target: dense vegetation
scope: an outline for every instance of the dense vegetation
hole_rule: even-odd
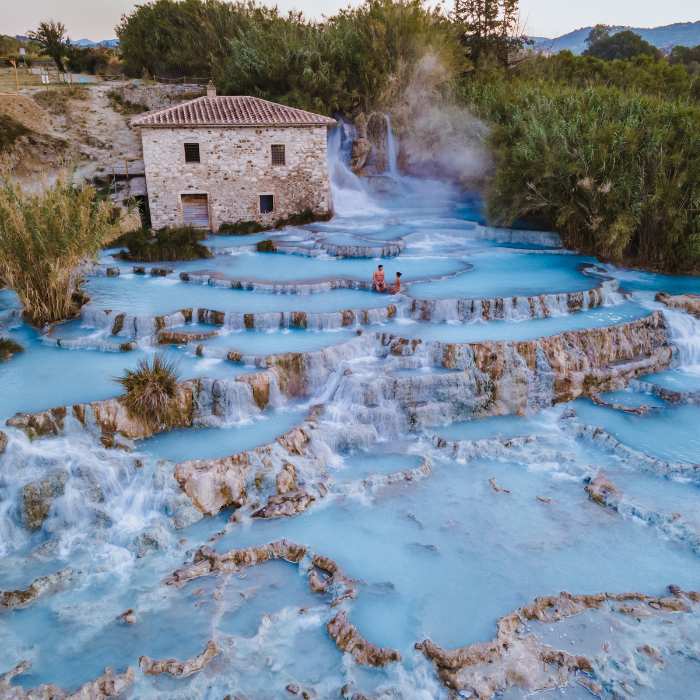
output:
[[[587,41],[587,48],[584,55],[606,60],[629,59],[640,56],[647,56],[653,58],[659,58],[661,53],[658,49],[635,33],[628,30],[610,33],[605,25],[598,25],[591,31]]]
[[[207,236],[205,231],[188,226],[176,228],[167,228],[154,232],[142,229],[130,232],[116,240],[112,245],[125,247],[127,251],[121,252],[121,257],[126,260],[144,262],[151,262],[188,260],[213,257],[211,251],[200,242]]]
[[[491,219],[504,225],[525,218],[561,232],[568,245],[595,253],[606,259],[643,264],[672,271],[691,270],[700,266],[700,108],[683,101],[667,100],[609,87],[594,86],[582,88],[522,81],[497,80],[471,83],[465,88],[465,99],[494,126],[491,137],[497,168],[490,186],[488,208]]]
[[[0,187],[0,279],[18,294],[28,320],[39,325],[68,318],[78,310],[81,302],[79,266],[98,252],[103,245],[116,235],[117,227],[112,206],[106,202],[98,202],[92,187],[76,188],[65,181],[58,180],[53,186],[38,194],[25,193],[17,186],[6,183]]]
[[[348,113],[382,103],[427,49],[437,53],[445,64],[456,70],[464,66],[464,58],[455,26],[439,10],[429,10],[421,0],[367,0],[357,8],[342,10],[322,23],[311,22],[299,13],[282,14],[275,10],[249,3],[226,3],[219,0],[157,0],[152,3],[139,6],[131,15],[125,16],[117,29],[126,70],[130,75],[187,76],[212,77],[223,94],[250,94],[301,107],[331,112],[340,111]]]
[[[427,150],[448,133],[463,139],[482,138],[485,129],[459,128],[473,120],[471,111],[491,126],[489,140],[495,164],[487,195],[491,219],[506,224],[521,218],[560,230],[569,244],[615,260],[649,265],[674,271],[700,268],[700,232],[699,171],[700,49],[678,47],[667,57],[634,33],[596,26],[588,38],[586,56],[564,53],[550,57],[530,55],[518,25],[518,0],[457,0],[449,13],[419,0],[369,0],[315,23],[299,13],[284,14],[249,0],[229,3],[218,0],[153,0],[123,17],[117,30],[125,69],[134,76],[214,78],[221,93],[250,94],[326,113],[342,113],[350,117],[370,109],[395,110],[397,128],[407,129],[409,118],[422,117],[420,137],[403,141]],[[427,56],[432,67],[429,90],[416,85],[424,76]]]

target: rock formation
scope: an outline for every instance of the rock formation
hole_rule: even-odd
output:
[[[655,297],[655,300],[664,304],[669,308],[684,311],[700,319],[700,295],[696,294],[686,294],[672,295],[662,292],[658,292]]]
[[[36,530],[41,528],[50,511],[54,499],[62,495],[69,475],[65,469],[58,469],[49,473],[43,478],[25,484],[22,489],[22,516],[25,526],[31,530]]]
[[[587,610],[599,610],[605,606],[613,613],[637,616],[641,614],[652,615],[667,612],[688,612],[700,599],[698,592],[684,592],[675,587],[670,587],[670,595],[666,597],[654,597],[639,593],[578,595],[563,592],[557,596],[542,597],[498,620],[496,638],[490,642],[473,644],[453,650],[445,650],[428,639],[415,645],[435,664],[439,676],[445,685],[453,691],[470,693],[480,700],[489,700],[498,694],[515,687],[531,692],[568,685],[579,673],[585,673],[594,681],[594,670],[591,662],[587,657],[549,647],[528,631],[527,624],[530,620],[552,624]]]
[[[395,650],[376,646],[364,639],[355,626],[349,622],[345,611],[341,611],[330,620],[327,625],[328,632],[340,650],[351,654],[356,663],[363,665],[379,667],[401,660],[401,655]]]
[[[27,588],[7,591],[0,591],[0,611],[26,607],[42,596],[47,595],[63,588],[74,576],[74,571],[68,567],[57,572],[36,578]]]
[[[54,685],[43,685],[30,689],[11,685],[13,678],[27,672],[31,666],[30,662],[24,660],[8,672],[0,676],[0,697],[4,700],[103,700],[120,696],[133,684],[135,675],[133,668],[128,668],[121,674],[115,672],[110,668],[106,668],[104,674],[96,679],[86,683],[72,694]]]
[[[147,656],[140,656],[139,663],[142,672],[148,675],[157,675],[165,673],[178,678],[184,678],[192,675],[200,671],[206,666],[219,654],[219,650],[217,646],[213,641],[209,641],[204,649],[201,653],[194,657],[185,661],[181,661],[176,659],[164,659],[160,660],[152,659]]]
[[[589,481],[585,487],[586,492],[591,500],[604,507],[611,507],[614,502],[619,498],[619,491],[611,481],[600,471],[594,478]]]

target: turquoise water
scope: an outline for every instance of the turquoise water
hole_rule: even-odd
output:
[[[304,411],[277,411],[257,417],[249,421],[238,423],[230,427],[220,427],[172,430],[138,442],[138,450],[155,457],[176,462],[194,459],[215,459],[238,453],[272,441],[303,421],[306,415]]]
[[[131,278],[124,276],[114,278],[102,277],[89,280],[84,286],[91,299],[90,305],[95,308],[122,311],[137,315],[159,315],[171,313],[182,308],[202,308],[245,313],[260,313],[282,311],[328,312],[349,309],[380,308],[390,302],[390,296],[355,290],[332,290],[323,294],[305,295],[261,293],[229,289],[220,289],[204,285],[181,282],[176,279],[137,276]]]
[[[457,277],[429,284],[420,283],[411,285],[409,292],[413,297],[430,299],[449,298],[487,298],[497,296],[520,296],[567,291],[578,291],[593,288],[599,281],[581,274],[580,266],[592,262],[590,258],[578,256],[541,253],[526,253],[482,252],[470,256],[466,259],[474,266],[473,270]]]
[[[0,364],[0,417],[115,396],[121,391],[114,378],[159,351],[176,362],[180,378],[202,378],[192,428],[162,432],[127,449],[106,449],[97,435],[70,426],[66,434],[35,440],[7,427],[8,446],[0,456],[0,589],[25,588],[33,579],[71,567],[73,576],[26,607],[2,613],[0,675],[26,658],[33,666],[13,682],[26,689],[53,682],[71,693],[110,667],[136,671],[125,698],[284,698],[293,684],[319,699],[340,697],[343,686],[377,699],[446,700],[452,696],[414,644],[427,637],[448,648],[493,639],[498,618],[545,594],[637,591],[661,596],[669,583],[696,590],[700,579],[700,484],[693,466],[700,461],[700,408],[690,395],[671,405],[642,385],[602,395],[610,403],[652,409],[643,416],[595,405],[587,399],[518,415],[474,416],[470,407],[492,389],[468,382],[468,373],[435,367],[429,342],[517,341],[637,320],[656,310],[655,291],[698,291],[698,280],[605,268],[630,294],[609,294],[602,307],[569,313],[564,305],[549,318],[482,322],[419,322],[410,311],[412,299],[441,300],[571,292],[597,287],[601,280],[581,271],[595,259],[561,253],[554,233],[488,228],[480,199],[440,183],[409,178],[358,181],[338,159],[332,173],[336,217],[330,221],[262,235],[209,237],[214,258],[166,265],[174,270],[166,277],[136,276],[105,251],[100,262],[121,267],[120,277],[87,276],[90,307],[146,317],[194,307],[249,313],[284,311],[330,312],[397,305],[396,317],[358,331],[335,324],[324,330],[238,330],[184,322],[175,330],[218,334],[180,347],[156,346],[156,337],[140,335],[131,352],[116,351],[125,338],[76,320],[38,332],[20,321],[16,296],[0,289],[0,332],[20,342],[26,351]],[[632,617],[597,609],[554,624],[529,623],[528,631],[557,648],[594,657],[594,678],[604,686],[604,698],[684,697],[698,676],[699,611]],[[285,538],[333,559],[356,584],[357,597],[331,608],[332,594],[311,592],[304,566],[278,561],[172,586],[163,583],[204,545],[221,552]],[[332,278],[368,279],[380,259],[330,256],[332,246],[380,247],[386,243],[404,246],[399,256],[381,259],[388,274],[402,270],[408,295],[391,297],[360,290],[316,290],[306,295],[241,290],[180,281],[179,272],[210,270],[235,278],[284,283]],[[681,392],[700,391],[700,323],[678,312],[665,313],[675,353],[673,367],[643,380]],[[367,641],[399,650],[403,660],[370,670],[340,651],[328,634],[325,623],[342,608]],[[255,369],[222,359],[232,349],[250,357],[290,352],[313,353],[271,375],[268,406],[236,377]],[[227,457],[242,469],[246,504],[205,517],[175,477],[178,462],[202,460],[187,488],[224,502],[238,487],[237,475],[207,462]],[[219,657],[189,679],[146,675],[138,669],[138,656],[187,659],[199,654],[210,639],[220,647]],[[285,486],[277,477],[282,469],[295,476],[285,496],[313,498],[307,510],[291,517],[261,518],[259,510]],[[618,487],[615,509],[592,502],[584,487],[600,470]],[[374,339],[377,331],[425,341],[413,356],[389,355]],[[254,253],[251,246],[267,237],[301,246],[317,256]],[[26,509],[35,493],[46,499],[43,520],[30,530]],[[654,645],[665,659],[662,666],[639,662],[640,645]],[[585,691],[570,677],[564,687],[540,693],[580,699]],[[582,425],[601,427],[623,447],[591,438]],[[533,694],[517,683],[495,697],[520,700]],[[643,455],[677,466],[669,475]],[[117,621],[126,609],[134,609],[134,625]],[[282,391],[289,379],[298,382],[293,399]],[[303,424],[291,445],[279,437]]]

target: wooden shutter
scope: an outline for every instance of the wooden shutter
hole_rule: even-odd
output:
[[[183,221],[184,225],[190,225],[197,228],[210,229],[208,203],[208,198],[206,194],[195,194],[193,195],[181,195],[183,215]]]

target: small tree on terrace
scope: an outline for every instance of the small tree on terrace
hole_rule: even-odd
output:
[[[64,71],[64,59],[69,43],[63,23],[51,20],[41,22],[36,30],[28,32],[28,36],[39,44],[44,53],[53,59],[59,71]]]

